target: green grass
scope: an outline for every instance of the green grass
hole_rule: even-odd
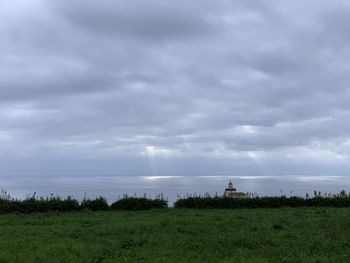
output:
[[[11,214],[0,215],[0,262],[350,262],[350,208],[282,208],[278,209],[195,210],[169,209],[138,212],[82,212],[60,213]]]

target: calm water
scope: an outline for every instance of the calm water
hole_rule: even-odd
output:
[[[149,196],[154,196],[161,193],[169,199],[170,203],[177,199],[177,195],[182,196],[189,193],[205,194],[205,193],[222,195],[225,187],[231,179],[238,191],[249,192],[254,192],[260,195],[281,195],[281,193],[288,195],[298,195],[305,196],[306,192],[312,195],[314,190],[329,193],[337,193],[343,189],[350,192],[350,176],[288,176],[184,176],[121,176],[57,177],[0,176],[0,187],[8,191],[13,197],[24,198],[35,191],[37,195],[47,196],[51,194],[62,196],[72,195],[76,198],[81,199],[85,194],[89,197],[94,197],[100,195],[105,196],[110,201],[117,199],[124,194],[141,196],[145,193]]]

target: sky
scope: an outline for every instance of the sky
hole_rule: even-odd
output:
[[[87,176],[271,176],[347,176],[350,168],[350,79],[349,75],[350,65],[350,1],[330,1],[297,1],[275,0],[268,1],[156,0],[141,1],[117,0],[65,0],[55,1],[33,0],[0,0],[0,179],[9,176],[20,185],[24,178],[49,180]]]

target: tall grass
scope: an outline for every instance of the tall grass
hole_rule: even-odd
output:
[[[40,212],[57,211],[61,212],[66,211],[78,211],[82,210],[103,211],[112,209],[115,210],[145,210],[153,208],[168,208],[167,202],[163,198],[157,197],[154,199],[143,197],[144,198],[124,196],[122,199],[116,201],[110,206],[107,201],[107,199],[101,196],[94,199],[91,199],[84,197],[82,201],[77,200],[70,196],[63,198],[51,195],[50,197],[37,197],[35,192],[33,195],[29,196],[23,200],[13,198],[5,191],[1,189],[0,196],[0,213],[19,212],[25,213]]]
[[[174,208],[197,208],[201,209],[220,208],[267,208],[290,207],[350,207],[350,195],[345,193],[345,191],[341,191],[340,194],[334,195],[322,195],[318,192],[310,199],[307,194],[306,198],[294,196],[288,197],[284,196],[276,197],[262,197],[240,198],[232,198],[215,196],[213,197],[207,195],[205,196],[187,196],[183,198],[179,198],[174,204]]]
[[[168,207],[168,201],[164,199],[161,194],[155,198],[139,197],[129,197],[125,195],[120,199],[108,205],[107,199],[101,196],[94,199],[90,199],[85,197],[80,201],[70,196],[63,198],[52,195],[49,197],[37,197],[35,193],[22,200],[13,198],[3,189],[0,193],[0,213],[19,212],[27,213],[36,212],[61,211],[72,211],[89,210],[96,211],[119,210],[146,210],[155,208],[160,209]],[[315,191],[314,195],[311,199],[308,194],[304,197],[291,196],[291,197],[282,196],[278,197],[261,197],[253,195],[247,195],[247,198],[233,198],[206,195],[202,196],[190,195],[178,199],[174,204],[174,208],[195,208],[200,209],[221,208],[267,208],[290,207],[350,207],[350,195],[343,191],[336,195],[325,194]]]

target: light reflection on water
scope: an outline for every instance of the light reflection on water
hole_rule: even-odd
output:
[[[313,194],[314,190],[320,191],[324,193],[337,193],[342,190],[350,191],[350,176],[295,176],[291,175],[285,176],[234,176],[219,175],[215,176],[110,176],[68,177],[64,176],[54,177],[30,177],[26,176],[18,177],[0,177],[0,187],[8,191],[13,197],[20,198],[24,198],[34,192],[39,196],[47,196],[51,194],[62,196],[66,196],[71,195],[76,198],[81,199],[85,194],[89,197],[104,196],[111,202],[119,198],[124,194],[142,196],[146,193],[148,197],[163,193],[168,198],[171,203],[177,199],[177,196],[183,196],[187,194],[205,194],[205,193],[222,195],[225,188],[229,180],[232,180],[238,191],[247,192],[254,192],[261,196],[266,195],[281,195],[281,193],[287,195],[296,195],[305,196],[306,193]]]

